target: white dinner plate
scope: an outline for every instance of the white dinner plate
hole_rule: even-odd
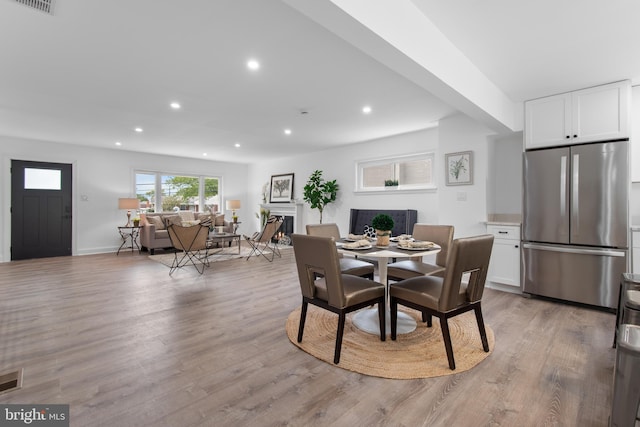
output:
[[[362,250],[371,249],[372,247],[371,245],[363,246],[361,246],[354,248],[345,247],[343,244],[342,248],[348,250]]]
[[[398,246],[398,249],[413,251],[425,251],[434,250],[438,248],[438,247],[435,246],[426,248],[405,247]]]

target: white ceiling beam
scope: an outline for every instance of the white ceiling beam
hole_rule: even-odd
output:
[[[385,65],[450,105],[498,133],[522,130],[522,104],[513,102],[444,36],[411,0],[282,0],[286,3]]]

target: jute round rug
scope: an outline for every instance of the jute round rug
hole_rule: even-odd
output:
[[[346,322],[339,365],[333,364],[338,315],[309,304],[302,343],[298,343],[297,338],[301,308],[297,308],[288,317],[286,323],[286,332],[291,342],[299,348],[321,360],[340,368],[372,376],[396,379],[405,379],[426,378],[453,374],[466,371],[477,365],[491,354],[495,345],[494,332],[485,324],[490,350],[487,354],[483,351],[475,316],[471,311],[448,320],[456,366],[454,372],[449,368],[438,318],[433,318],[433,325],[430,329],[420,320],[420,313],[410,310],[402,310],[416,319],[418,325],[415,331],[397,336],[397,341],[392,341],[388,330],[386,341],[380,341],[379,336],[362,331],[354,326],[349,315]]]

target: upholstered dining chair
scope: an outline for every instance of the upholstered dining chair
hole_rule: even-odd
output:
[[[329,237],[312,236],[299,234],[293,234],[292,239],[302,297],[302,303],[300,321],[297,341],[302,342],[308,303],[338,314],[338,323],[334,356],[334,363],[339,364],[345,322],[347,313],[366,307],[377,304],[380,328],[380,340],[384,342],[386,337],[385,324],[385,285],[360,277],[341,273],[338,255],[334,240]],[[322,276],[318,277],[318,271]]]
[[[430,276],[419,276],[391,284],[389,288],[391,321],[391,339],[396,340],[398,304],[418,310],[422,312],[422,320],[426,322],[428,327],[432,327],[432,316],[439,317],[445,347],[450,369],[455,371],[455,363],[448,325],[448,319],[462,313],[474,310],[484,352],[488,352],[489,348],[481,308],[481,303],[493,242],[493,235],[484,235],[453,240],[449,261],[444,277]],[[464,273],[470,273],[467,284],[462,282]]]
[[[421,224],[419,223],[414,225],[412,237],[417,240],[431,241],[437,244],[441,247],[441,251],[436,255],[435,264],[427,263],[423,262],[421,258],[417,259],[404,260],[388,264],[387,269],[387,281],[398,281],[414,277],[429,275],[443,276],[449,255],[449,248],[452,242],[454,233],[454,227],[450,225],[439,225]]]
[[[205,267],[209,265],[207,255],[207,239],[209,230],[209,226],[198,224],[193,226],[185,227],[175,224],[171,224],[167,229],[169,237],[173,247],[175,248],[174,257],[169,273],[171,275],[176,269],[188,264],[192,264],[201,275]]]
[[[284,220],[283,216],[269,216],[261,231],[256,233],[252,237],[244,236],[247,242],[252,249],[246,259],[250,259],[252,255],[260,256],[261,255],[270,262],[272,262],[275,256],[281,257],[280,251],[274,238],[282,225]]]
[[[374,265],[368,262],[348,257],[344,257],[339,253],[340,269],[343,274],[348,274],[368,278],[372,280],[374,279]],[[307,235],[330,237],[337,241],[341,238],[338,226],[334,223],[329,223],[327,224],[307,224],[306,227]]]

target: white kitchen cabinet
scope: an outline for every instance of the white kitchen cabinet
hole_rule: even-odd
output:
[[[495,225],[489,224],[487,227],[487,232],[494,235],[494,240],[487,279],[489,287],[511,291],[519,292],[520,288],[520,226],[514,225]]]
[[[525,148],[528,149],[625,138],[629,138],[629,122],[631,95],[631,88],[629,80],[533,100],[525,102]]]

